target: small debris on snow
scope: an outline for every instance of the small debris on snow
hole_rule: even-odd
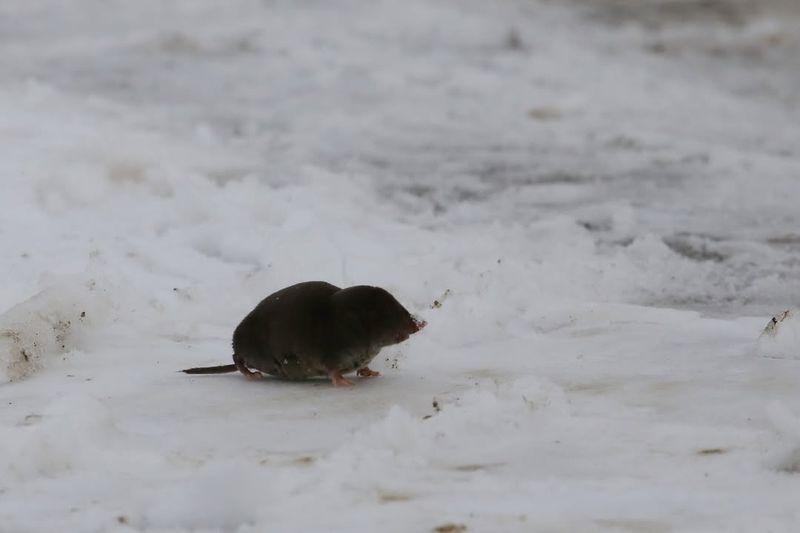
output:
[[[410,494],[385,491],[387,492],[381,491],[378,496],[381,503],[405,502],[411,500],[415,497]]]
[[[719,455],[724,454],[728,452],[728,450],[724,448],[707,448],[705,449],[701,449],[697,451],[697,454],[703,456],[715,455]]]
[[[441,308],[444,301],[451,293],[451,289],[446,289],[444,293],[436,300],[431,304],[430,308],[433,309],[437,308],[435,309]]]
[[[552,107],[538,107],[528,110],[528,116],[533,119],[540,121],[549,121],[561,119],[562,115],[558,109]]]
[[[462,524],[448,523],[434,528],[432,532],[439,533],[460,533],[466,531],[467,529],[466,525]]]

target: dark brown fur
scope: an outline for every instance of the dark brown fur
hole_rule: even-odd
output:
[[[240,371],[248,377],[259,376],[252,369],[283,379],[296,380],[328,375],[337,384],[348,384],[341,374],[356,371],[361,375],[378,375],[368,369],[368,364],[383,347],[402,342],[426,324],[416,319],[384,289],[368,286],[358,286],[341,289],[326,282],[314,281],[296,284],[278,291],[261,301],[239,324],[233,335],[233,365],[226,365],[187,369],[182,372],[190,374],[213,374]]]

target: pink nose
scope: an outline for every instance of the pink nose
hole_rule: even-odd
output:
[[[412,320],[414,327],[414,328],[413,332],[417,332],[424,328],[427,324],[427,322],[426,321],[416,317],[412,316]]]

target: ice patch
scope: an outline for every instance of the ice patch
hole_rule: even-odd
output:
[[[45,477],[51,478],[66,474],[76,469],[85,469],[98,464],[103,464],[103,447],[115,432],[109,410],[97,399],[87,394],[77,394],[63,397],[39,413],[29,413],[20,418],[16,426],[3,428],[0,438],[4,446],[3,452],[0,456],[0,477],[22,481]]]
[[[452,477],[501,465],[517,452],[524,451],[532,439],[536,439],[551,416],[560,418],[568,414],[568,406],[561,388],[550,382],[531,376],[508,383],[486,380],[460,394],[434,399],[434,415],[422,417],[416,416],[397,406],[393,407],[384,419],[355,435],[351,442],[346,443],[320,463],[326,479],[342,479],[352,489],[360,491],[369,486],[377,493],[402,493],[419,484],[419,476],[428,476],[437,471]]]
[[[782,402],[773,402],[767,408],[767,415],[780,437],[778,449],[772,455],[768,461],[768,466],[780,472],[800,474],[800,420]]]
[[[147,523],[158,527],[191,528],[202,528],[232,530],[237,527],[255,521],[258,510],[273,492],[270,488],[275,482],[258,468],[243,460],[229,459],[202,466],[164,489],[157,492],[157,498],[153,501],[148,502]]]

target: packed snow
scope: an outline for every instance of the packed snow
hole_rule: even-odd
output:
[[[545,532],[799,531],[800,525],[800,208],[800,33],[800,10],[793,1],[455,0],[366,1],[196,0],[5,0],[0,6],[0,246],[0,402],[0,532],[32,532]],[[319,279],[342,286],[369,284],[383,286],[429,325],[407,342],[381,352],[373,367],[384,375],[336,389],[328,382],[249,381],[239,374],[189,377],[180,368],[230,363],[232,329],[261,298],[291,283]]]

